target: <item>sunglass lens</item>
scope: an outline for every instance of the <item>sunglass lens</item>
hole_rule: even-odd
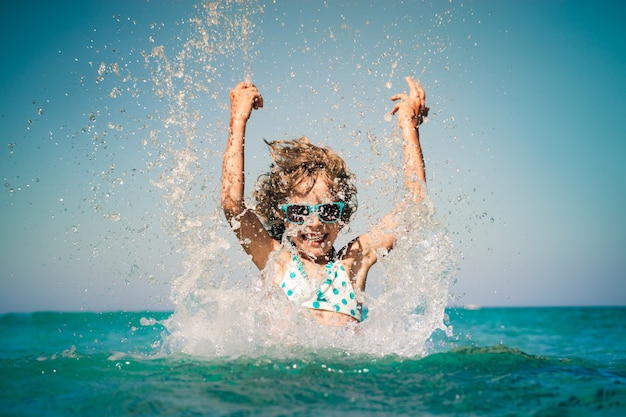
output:
[[[287,217],[290,222],[297,223],[303,223],[305,219],[309,214],[309,208],[304,205],[289,205],[287,212]]]
[[[320,219],[325,222],[336,222],[340,218],[341,214],[341,207],[335,203],[325,204],[320,206],[318,211]]]

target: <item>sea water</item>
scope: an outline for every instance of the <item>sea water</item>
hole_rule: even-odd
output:
[[[0,331],[3,335],[0,353],[0,416],[144,416],[308,415],[532,416],[622,416],[626,414],[626,308],[566,308],[485,308],[477,310],[447,309],[447,323],[455,329],[453,335],[437,333],[432,337],[428,355],[410,356],[353,353],[339,348],[312,349],[295,346],[255,355],[204,357],[180,353],[164,354],[162,346],[167,336],[166,322],[172,312],[56,313],[5,314],[0,317]]]

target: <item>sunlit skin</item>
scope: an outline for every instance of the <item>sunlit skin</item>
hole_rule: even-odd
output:
[[[225,215],[246,252],[260,270],[264,270],[270,258],[275,260],[273,283],[278,285],[290,261],[291,254],[278,241],[271,237],[254,211],[246,206],[244,195],[244,149],[246,125],[252,111],[263,107],[263,99],[255,85],[249,82],[241,82],[230,92],[231,110],[229,135],[222,167],[222,205]],[[411,92],[392,95],[391,100],[395,102],[390,114],[397,114],[398,122],[404,141],[404,180],[409,193],[408,200],[400,203],[395,210],[400,210],[408,201],[419,202],[423,197],[426,178],[418,130],[420,119],[428,113],[425,103],[425,93],[421,86],[408,76],[406,81]],[[321,222],[316,214],[312,213],[302,225],[292,224],[285,219],[286,233],[292,240],[301,258],[308,279],[317,282],[322,280],[325,265],[333,259],[333,246],[343,225],[339,222],[330,224]],[[393,248],[395,237],[394,211],[384,217],[367,232],[359,236],[337,251],[355,290],[364,291],[368,272],[372,265],[377,262],[377,253],[382,250],[387,251]],[[332,195],[325,177],[319,175],[310,191],[295,189],[285,203],[313,205],[337,201],[336,196]],[[353,317],[337,312],[310,309],[312,316],[321,324],[339,326],[357,322]],[[270,256],[277,251],[277,256]]]

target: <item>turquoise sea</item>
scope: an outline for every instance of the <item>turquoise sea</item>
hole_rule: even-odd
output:
[[[163,349],[168,332],[162,323],[172,314],[165,312],[132,312],[86,313],[44,312],[0,315],[0,329],[3,335],[0,353],[0,416],[125,416],[330,415],[378,416],[391,415],[435,416],[626,416],[626,307],[564,307],[559,308],[517,308],[447,309],[447,322],[453,332],[435,332],[428,342],[428,354],[415,356],[356,354],[338,348],[316,349],[294,346],[288,349],[265,350],[263,354],[224,356],[190,355]]]

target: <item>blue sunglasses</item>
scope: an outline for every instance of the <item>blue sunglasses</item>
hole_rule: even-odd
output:
[[[345,206],[345,202],[334,202],[330,203],[325,203],[312,206],[307,204],[285,204],[280,206],[280,209],[284,211],[286,215],[286,219],[291,223],[299,224],[303,224],[306,218],[315,212],[320,220],[324,223],[330,224],[335,223],[340,220]]]

